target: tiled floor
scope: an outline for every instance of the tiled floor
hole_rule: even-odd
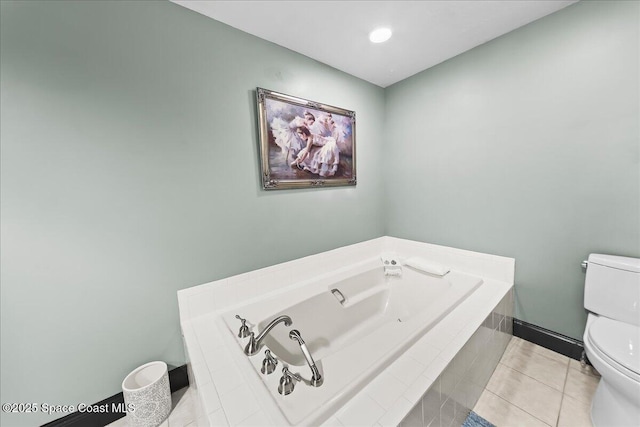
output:
[[[519,338],[513,337],[494,373],[474,409],[476,413],[499,427],[519,426],[546,427],[591,427],[590,414],[590,403],[599,381],[599,375],[589,367],[582,369],[579,362]]]
[[[475,412],[498,427],[591,427],[589,411],[591,398],[599,381],[599,377],[591,368],[581,369],[580,363],[564,356],[516,337],[513,337],[494,373],[474,409]],[[196,427],[193,405],[194,394],[190,388],[185,388],[172,394],[173,408],[169,418],[159,427]],[[126,417],[110,424],[110,427],[128,427]]]
[[[194,421],[195,417],[195,411],[193,405],[193,400],[195,397],[192,392],[190,387],[187,387],[172,393],[172,409],[168,419],[163,422],[159,427],[197,427]],[[108,425],[108,427],[129,427],[129,424],[126,416]]]

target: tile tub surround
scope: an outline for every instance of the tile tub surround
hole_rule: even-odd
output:
[[[191,385],[198,397],[194,405],[197,425],[282,425],[284,419],[266,390],[249,386],[254,372],[249,372],[230,352],[236,350],[225,347],[222,334],[228,332],[219,329],[217,320],[222,313],[278,293],[299,283],[359,262],[378,257],[383,252],[395,251],[401,258],[418,256],[447,265],[454,270],[483,277],[484,284],[386,369],[352,397],[345,405],[326,421],[325,425],[399,424],[487,318],[500,303],[513,287],[514,259],[507,258],[389,237],[383,237],[179,291],[178,296],[180,316]]]
[[[512,338],[513,312],[513,289],[512,287],[496,307],[486,318],[460,350],[422,396],[418,402],[402,422],[400,426],[413,427],[420,426],[445,427],[462,425],[471,410],[475,406],[492,376]]]

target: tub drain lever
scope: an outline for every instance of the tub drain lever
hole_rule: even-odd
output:
[[[295,340],[299,343],[304,356],[312,372],[312,377],[310,382],[312,386],[317,387],[321,386],[323,382],[323,378],[319,372],[313,359],[307,347],[298,330],[294,330],[296,329],[290,331],[289,335],[290,339]]]
[[[331,290],[331,292],[338,300],[341,305],[344,305],[346,301],[346,299],[340,290],[336,288],[335,288]]]

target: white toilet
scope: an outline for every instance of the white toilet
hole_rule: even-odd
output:
[[[584,345],[588,359],[602,376],[592,401],[591,418],[595,427],[624,426],[640,427],[640,259],[598,254],[590,254],[588,261],[585,288],[584,306],[589,312],[584,337]]]

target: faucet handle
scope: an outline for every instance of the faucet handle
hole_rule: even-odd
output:
[[[241,318],[239,315],[234,316],[242,322],[242,324],[239,330],[238,337],[243,338],[248,337],[249,335],[249,329],[246,325],[246,319]]]
[[[268,350],[265,350],[265,358],[262,363],[261,373],[265,374],[270,374],[275,371],[276,366],[278,362],[278,360],[272,356],[270,350],[266,349]]]
[[[280,379],[278,389],[279,394],[283,395],[287,395],[293,392],[295,386],[294,379],[298,381],[302,381],[302,378],[297,374],[291,373],[285,365],[282,370],[282,376]]]

